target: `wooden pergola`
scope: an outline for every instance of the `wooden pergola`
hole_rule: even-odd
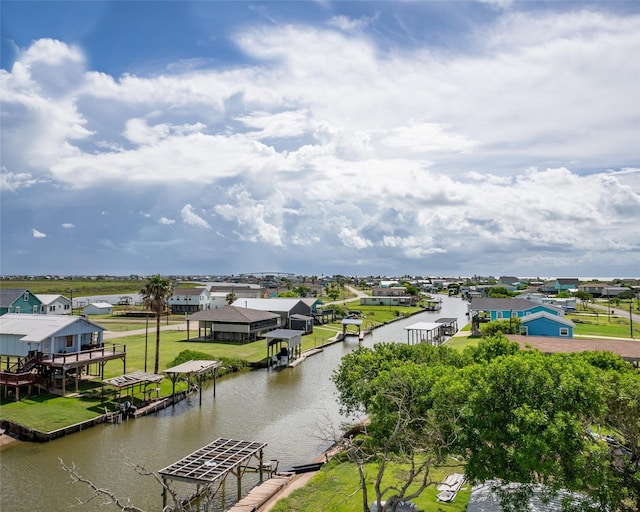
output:
[[[141,393],[144,395],[145,399],[150,398],[152,391],[158,393],[157,386],[164,377],[162,375],[140,371],[131,373],[107,379],[102,381],[102,398],[104,402],[104,386],[107,385],[116,388],[117,392],[117,399],[120,404],[124,392],[124,396],[134,396],[136,385]],[[152,390],[148,390],[147,387],[150,383],[156,385]]]
[[[190,382],[191,376],[194,375],[199,379],[199,405],[202,405],[202,384],[207,373],[213,373],[213,394],[215,399],[216,393],[216,383],[217,371],[222,365],[221,361],[209,360],[191,360],[171,368],[164,370],[164,372],[172,382],[172,396],[175,404],[175,386],[180,375],[186,375],[188,383]]]
[[[295,359],[301,355],[301,342],[303,331],[287,329],[276,329],[265,334],[266,341],[268,365],[270,367],[273,362],[275,356],[278,360],[286,353],[287,361],[291,359]],[[282,347],[285,343],[286,348]]]
[[[193,452],[184,458],[159,471],[164,484],[163,495],[163,510],[167,503],[167,496],[168,480],[174,480],[198,485],[196,495],[217,482],[223,487],[229,473],[237,477],[237,499],[241,499],[242,491],[242,477],[247,470],[258,470],[261,484],[263,480],[263,450],[267,445],[262,443],[219,438],[213,442]],[[249,464],[252,459],[258,459],[256,468],[250,468]]]

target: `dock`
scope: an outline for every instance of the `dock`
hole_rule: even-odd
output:
[[[289,483],[291,477],[283,476],[277,476],[267,480],[261,484],[255,487],[243,498],[239,501],[231,508],[226,512],[253,512],[257,510],[284,487]]]

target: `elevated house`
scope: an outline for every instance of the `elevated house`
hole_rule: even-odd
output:
[[[315,311],[316,298],[280,298],[258,299],[237,299],[232,305],[241,308],[243,307],[251,309],[274,313],[280,316],[280,323],[283,328],[291,329],[291,317],[294,315],[300,315],[312,317]]]
[[[43,313],[41,300],[27,289],[23,288],[0,288],[0,316],[7,313],[26,314],[39,314]]]
[[[545,284],[540,287],[540,291],[547,294],[555,294],[566,291],[571,293],[577,291],[579,288],[580,283],[579,279],[575,278],[558,278],[552,281],[544,283]]]
[[[225,306],[218,309],[200,311],[187,317],[187,328],[188,332],[192,321],[198,323],[198,338],[204,341],[228,341],[242,343],[255,341],[271,331],[281,327],[281,316],[275,313],[243,307],[231,306]]]
[[[167,302],[172,312],[177,314],[184,313],[188,313],[188,314],[210,309],[210,293],[208,289],[204,288],[176,288],[173,294],[168,300]]]
[[[510,298],[474,298],[468,307],[469,315],[472,320],[472,332],[480,335],[480,325],[484,322],[499,320],[507,320],[513,318],[519,318],[526,334],[534,336],[561,336],[572,337],[574,324],[568,320],[564,318],[564,311],[560,308],[552,305],[534,302],[526,299]]]
[[[605,283],[587,283],[579,286],[578,290],[584,292],[589,293],[595,298],[604,298],[617,297],[617,295],[631,289],[623,286],[612,285]]]
[[[55,315],[71,314],[72,311],[71,306],[71,300],[62,295],[50,294],[37,294],[36,297],[42,302],[41,311],[42,314]]]
[[[36,385],[48,390],[61,389],[63,396],[66,392],[67,379],[73,378],[77,387],[82,374],[104,377],[104,365],[107,361],[117,359],[126,360],[126,350],[117,346],[105,347],[103,341],[104,328],[81,316],[26,314],[9,313],[0,317],[0,385],[5,386],[5,394],[8,389],[14,389],[17,398],[21,388]]]

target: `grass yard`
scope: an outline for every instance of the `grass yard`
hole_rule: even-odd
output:
[[[314,512],[319,510],[335,512],[361,512],[363,508],[357,468],[353,463],[332,460],[303,487],[295,491],[288,497],[281,500],[273,507],[272,512]],[[435,484],[430,486],[417,498],[412,500],[422,512],[464,512],[470,496],[470,484],[465,484],[457,496],[453,503],[441,503],[437,501],[437,483],[442,481],[448,475],[455,472],[464,474],[464,467],[457,465],[449,467],[435,468],[431,470],[431,478]],[[368,465],[368,497],[370,506],[375,498],[375,492],[373,486],[377,466]],[[384,480],[387,484],[392,477],[401,481],[404,471],[403,467],[390,465]]]

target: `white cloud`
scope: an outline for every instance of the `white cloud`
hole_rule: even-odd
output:
[[[446,264],[503,264],[508,250],[512,265],[535,266],[531,253],[550,265],[570,261],[606,261],[599,252],[617,251],[616,259],[630,261],[638,254],[640,188],[637,87],[640,17],[576,9],[567,12],[525,9],[494,11],[496,22],[480,25],[464,37],[472,42],[471,48],[379,47],[371,29],[379,20],[334,17],[326,29],[293,24],[243,28],[234,38],[252,64],[215,68],[211,63],[171,67],[171,72],[115,77],[86,69],[87,63],[79,48],[52,40],[37,41],[20,55],[11,72],[1,71],[3,160],[0,187],[19,199],[35,189],[74,201],[73,194],[104,199],[95,209],[110,208],[109,218],[99,220],[106,227],[120,215],[110,205],[131,202],[127,209],[149,218],[161,202],[164,211],[181,211],[182,223],[171,230],[179,244],[188,243],[187,226],[211,229],[207,215],[216,214],[215,232],[230,247],[262,243],[285,265],[292,251],[307,258],[324,250],[342,261],[388,261],[407,260],[418,266],[437,261]],[[151,245],[164,229],[145,226],[125,236]],[[161,216],[157,223],[172,226],[176,220]]]
[[[75,225],[71,223],[65,223],[61,224],[61,227],[65,229],[71,229],[75,228]]]
[[[45,233],[41,232],[34,228],[32,230],[32,234],[34,238],[44,238],[48,236]]]
[[[182,208],[181,213],[182,219],[185,224],[196,227],[200,228],[211,229],[211,227],[206,220],[205,220],[196,213],[195,212],[193,207],[189,203]]]

